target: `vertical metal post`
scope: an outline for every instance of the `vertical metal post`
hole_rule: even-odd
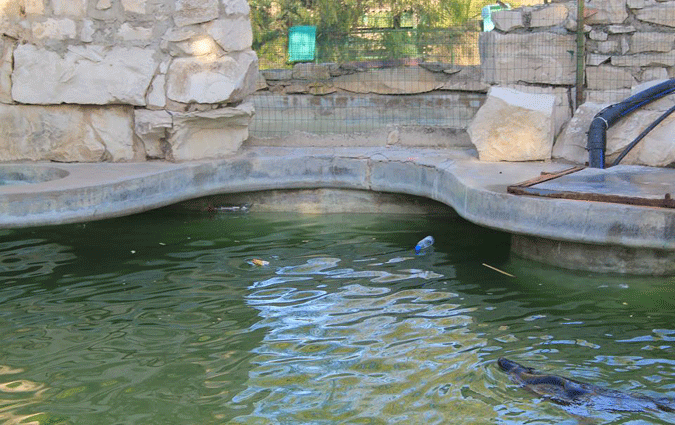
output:
[[[584,26],[585,22],[584,15],[584,0],[577,0],[577,45],[576,82],[575,86],[576,92],[576,103],[575,108],[579,106],[583,101],[583,89],[585,77],[585,45]]]

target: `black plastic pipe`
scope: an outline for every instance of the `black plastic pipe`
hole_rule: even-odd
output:
[[[675,91],[675,78],[655,85],[626,99],[619,103],[611,105],[596,114],[589,127],[587,147],[589,154],[589,166],[593,168],[605,168],[606,133],[608,129],[622,118],[637,109],[651,102],[661,98]]]

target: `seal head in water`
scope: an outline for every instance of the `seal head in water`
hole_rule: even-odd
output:
[[[555,375],[541,373],[532,368],[523,366],[505,358],[499,358],[497,362],[500,368],[507,373],[514,382],[537,394],[553,402],[563,405],[583,405],[597,410],[633,412],[656,411],[675,412],[675,400],[667,398],[653,398],[639,394],[613,390]]]

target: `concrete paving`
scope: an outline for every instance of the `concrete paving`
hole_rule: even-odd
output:
[[[24,227],[79,222],[127,215],[207,195],[279,189],[343,188],[418,195],[438,201],[450,206],[466,219],[479,225],[505,231],[521,237],[516,244],[520,255],[553,264],[603,271],[644,272],[610,262],[607,271],[591,262],[587,267],[554,258],[562,246],[607,247],[600,255],[604,257],[617,249],[648,253],[647,257],[661,259],[656,266],[646,265],[646,272],[652,274],[675,274],[675,248],[675,209],[507,194],[507,186],[537,177],[543,172],[558,172],[571,166],[560,163],[487,163],[478,161],[471,150],[442,150],[386,147],[346,148],[303,148],[251,147],[230,158],[179,163],[158,162],[74,164],[0,164],[0,181],[38,176],[29,184],[0,184],[0,228]],[[630,262],[643,262],[645,255],[630,257]],[[26,170],[23,177],[16,170]]]

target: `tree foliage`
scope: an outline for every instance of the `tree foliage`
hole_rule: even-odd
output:
[[[410,20],[415,29],[424,30],[443,28],[444,29],[460,27],[479,15],[481,6],[494,1],[488,0],[302,0],[250,0],[251,16],[254,36],[253,48],[261,58],[284,55],[286,38],[290,27],[300,25],[313,25],[317,27],[317,47],[320,51],[329,39],[332,44],[341,39],[347,40],[348,35],[358,28],[380,26],[383,21],[392,30],[410,26]],[[391,33],[381,37],[387,40],[391,39],[387,44],[395,45],[403,35]],[[389,16],[384,20],[371,19],[376,14]]]

